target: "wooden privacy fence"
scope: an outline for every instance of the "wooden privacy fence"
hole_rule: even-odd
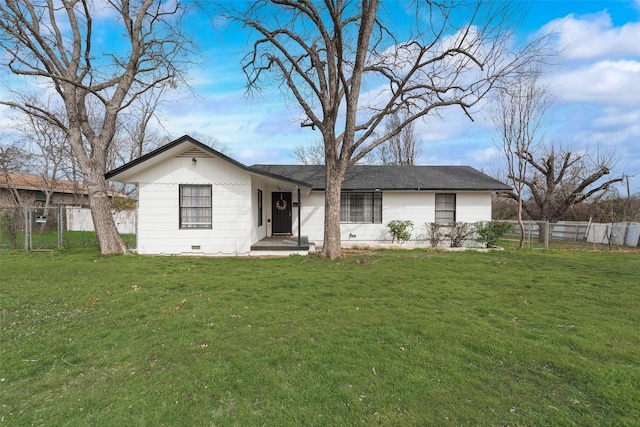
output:
[[[542,243],[548,244],[551,240],[584,242],[596,244],[608,244],[619,246],[640,247],[640,222],[627,222],[605,223],[562,221],[555,223],[550,223],[547,221],[534,221],[529,220],[524,221],[527,240],[539,240],[540,232],[542,227]],[[509,236],[514,237],[519,235],[518,221],[504,221],[515,225]],[[544,230],[548,230],[548,233],[544,234]]]

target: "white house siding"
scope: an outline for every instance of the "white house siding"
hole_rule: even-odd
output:
[[[490,221],[492,212],[492,204],[491,192],[463,192],[457,193],[456,200],[456,218],[457,222],[461,222],[474,223],[480,221]]]
[[[391,237],[385,224],[393,220],[411,220],[414,224],[411,240],[404,245],[411,246],[418,246],[428,244],[426,240],[426,225],[435,221],[435,192],[422,192],[409,191],[405,192],[383,192],[382,205],[383,203],[382,224],[341,223],[341,240],[343,246],[372,245],[391,244]],[[458,192],[456,196],[456,218],[458,222],[468,222],[487,221],[491,220],[491,192]],[[323,242],[324,214],[324,192],[312,192],[309,196],[303,197],[302,212],[302,234],[308,236],[310,240],[321,246]]]
[[[250,175],[225,161],[210,157],[200,157],[194,165],[190,158],[173,158],[145,170],[131,180],[139,183],[138,218],[138,252],[142,254],[241,255],[248,254],[252,243],[251,228],[247,225],[252,223],[252,196]],[[179,229],[179,187],[183,184],[212,184],[212,229]]]
[[[302,201],[301,210],[302,223],[301,224],[301,234],[308,237],[310,242],[322,243],[324,235],[323,233],[324,229],[324,192],[312,192],[309,195],[301,197]],[[297,213],[296,215],[296,222],[297,220]],[[297,221],[295,225],[297,228]]]

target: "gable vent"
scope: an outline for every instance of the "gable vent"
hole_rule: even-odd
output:
[[[207,158],[212,157],[207,153],[200,149],[196,148],[192,148],[177,155],[176,158]]]

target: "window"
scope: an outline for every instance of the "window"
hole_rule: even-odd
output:
[[[435,222],[439,224],[448,224],[456,221],[456,194],[435,194]]]
[[[212,185],[180,185],[179,206],[180,204],[179,219],[181,229],[208,229],[212,228]]]
[[[257,203],[258,209],[258,225],[259,227],[263,225],[263,204],[262,206],[263,200],[263,195],[262,190],[258,190],[258,199]]]
[[[341,193],[341,222],[346,223],[382,223],[382,193],[378,192],[371,193]]]
[[[47,201],[45,193],[41,191],[35,191],[35,201],[45,202]]]

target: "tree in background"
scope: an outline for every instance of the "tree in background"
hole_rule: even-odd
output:
[[[104,177],[110,148],[114,140],[118,116],[143,94],[165,87],[173,87],[179,83],[190,61],[186,57],[192,44],[181,31],[181,4],[156,0],[117,0],[106,2],[95,2],[87,0],[66,1],[26,0],[6,0],[0,4],[0,45],[4,53],[1,65],[5,73],[30,82],[32,89],[44,84],[51,89],[46,96],[23,88],[12,91],[12,99],[2,99],[1,103],[43,120],[63,130],[88,189],[93,221],[102,254],[126,252],[126,247],[119,235],[111,213],[111,203],[107,195],[107,184]],[[99,29],[117,37],[118,42],[99,44],[94,35]],[[62,105],[63,114],[49,107]]]
[[[156,116],[158,107],[166,90],[166,86],[162,86],[156,90],[144,93],[137,97],[127,110],[121,112],[117,118],[114,138],[108,152],[107,169],[112,170],[141,156],[158,147],[161,141],[161,137],[156,130],[150,130],[150,124],[154,121],[161,125],[160,120]]]
[[[521,180],[529,194],[522,207],[530,219],[537,221],[555,223],[562,219],[569,209],[575,205],[596,198],[609,190],[612,185],[623,181],[622,177],[605,178],[610,174],[615,162],[614,154],[604,154],[598,153],[592,156],[585,152],[581,153],[574,153],[556,144],[541,144],[536,152],[527,151],[520,154],[530,171]],[[539,241],[545,241],[545,234],[552,232],[544,226],[540,226]],[[514,191],[505,193],[509,197],[517,201],[517,195]]]
[[[384,165],[393,165],[398,166],[415,165],[421,153],[421,141],[419,141],[415,132],[415,122],[406,120],[411,116],[408,110],[391,114],[386,119],[384,133],[395,135],[377,147],[376,152],[376,157],[377,163]],[[406,123],[403,128],[402,123]]]
[[[494,122],[499,138],[499,146],[506,164],[506,177],[509,184],[513,186],[513,191],[510,193],[517,203],[516,213],[520,231],[519,249],[523,249],[526,231],[523,219],[523,202],[529,163],[525,153],[534,152],[541,140],[544,115],[550,104],[548,89],[538,83],[538,72],[534,71],[522,76],[518,76],[515,80],[506,84],[500,91],[497,101],[497,111],[494,117]]]
[[[31,175],[38,176],[38,188],[45,195],[44,208],[49,208],[51,204],[53,195],[57,187],[57,183],[65,178],[65,174],[71,166],[72,160],[64,132],[59,128],[36,116],[22,115],[18,120],[14,120],[14,130],[19,136],[25,149],[29,152],[29,162],[24,164],[28,169]],[[44,229],[44,224],[41,225],[41,233]]]
[[[323,256],[335,258],[341,255],[340,224],[341,187],[347,170],[377,147],[398,135],[411,122],[449,107],[458,107],[471,118],[473,107],[491,91],[497,82],[522,70],[524,64],[535,63],[541,56],[545,39],[535,40],[516,52],[512,51],[512,33],[507,29],[511,19],[508,2],[416,2],[407,23],[400,32],[389,28],[393,18],[377,0],[351,2],[328,0],[322,3],[309,0],[263,0],[247,3],[245,9],[227,9],[226,17],[257,34],[243,63],[249,90],[259,90],[263,84],[274,82],[292,95],[307,117],[303,124],[318,129],[322,135],[326,178]],[[383,127],[388,117],[402,111],[409,111],[390,132]]]
[[[307,165],[324,165],[324,144],[320,141],[312,144],[301,144],[294,146],[292,151],[292,155],[296,160],[302,164]]]
[[[6,182],[7,188],[11,195],[11,199],[15,207],[23,205],[20,195],[12,179],[12,175],[26,172],[25,171],[25,166],[30,163],[31,153],[24,149],[22,141],[15,141],[15,140],[8,144],[0,144],[0,173],[2,176],[4,182]]]

